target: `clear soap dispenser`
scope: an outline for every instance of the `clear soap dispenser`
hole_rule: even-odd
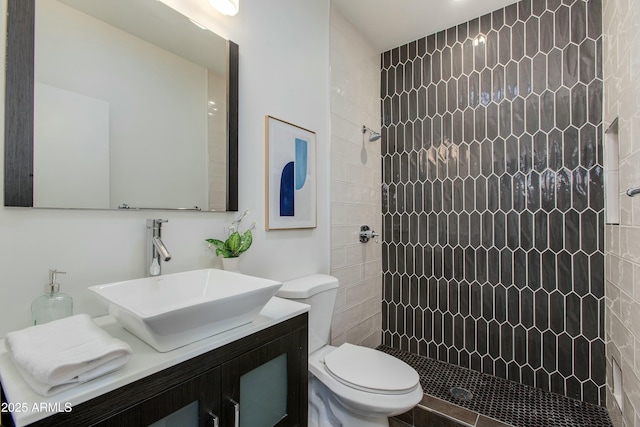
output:
[[[38,297],[32,302],[31,309],[33,324],[36,325],[46,323],[50,321],[70,316],[73,314],[73,300],[69,295],[59,292],[60,285],[56,281],[57,274],[66,274],[66,272],[62,272],[55,270],[49,270],[49,282],[45,287],[45,294]]]

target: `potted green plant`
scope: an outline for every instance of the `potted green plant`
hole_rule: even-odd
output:
[[[240,255],[249,249],[253,241],[252,232],[256,225],[254,221],[248,230],[241,232],[239,229],[241,222],[248,213],[248,211],[244,211],[242,215],[235,220],[229,228],[229,234],[225,241],[213,238],[205,239],[211,249],[215,249],[216,256],[222,256],[223,267],[225,270],[238,271],[238,264]]]

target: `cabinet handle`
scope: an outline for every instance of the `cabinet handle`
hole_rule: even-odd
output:
[[[219,417],[212,412],[210,410],[208,414],[210,418],[210,419],[212,422],[212,427],[219,427]]]
[[[234,427],[239,427],[240,425],[240,404],[234,400],[233,399],[229,399],[229,403],[234,407]]]

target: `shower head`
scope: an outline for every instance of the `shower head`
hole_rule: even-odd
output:
[[[370,143],[371,142],[374,142],[380,139],[381,137],[381,135],[379,133],[375,132],[373,132],[369,138]]]
[[[369,141],[372,142],[376,141],[381,138],[381,137],[380,133],[376,132],[369,128],[364,125],[363,125],[362,129],[362,133],[364,134],[367,132],[371,133],[370,134]]]

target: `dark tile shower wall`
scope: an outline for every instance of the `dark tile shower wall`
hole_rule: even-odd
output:
[[[602,133],[601,0],[527,0],[382,54],[382,143],[384,240],[383,247],[383,344],[594,403],[604,404],[605,394],[603,207]]]

